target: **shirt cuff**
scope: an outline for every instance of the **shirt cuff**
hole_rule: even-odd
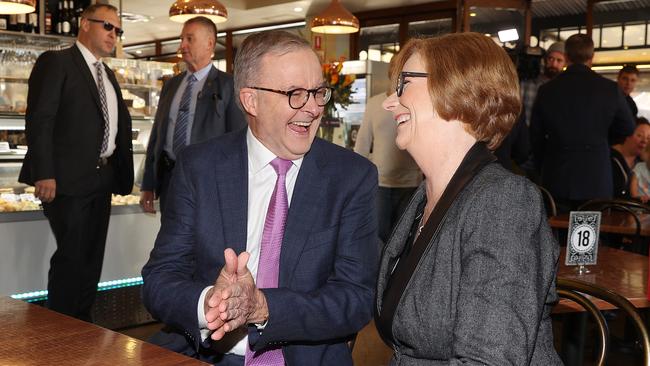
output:
[[[205,302],[205,297],[208,291],[214,287],[209,285],[208,287],[204,288],[200,296],[197,306],[197,312],[198,324],[202,342],[206,340],[212,332],[211,330],[207,328],[207,320],[205,316],[204,304]]]

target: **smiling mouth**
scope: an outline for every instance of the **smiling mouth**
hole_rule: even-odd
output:
[[[403,123],[409,121],[410,121],[410,114],[401,114],[397,116],[396,115],[395,120],[398,126]]]
[[[289,122],[289,125],[295,127],[293,128],[294,130],[297,129],[298,131],[302,131],[305,132],[309,130],[309,128],[313,122],[314,121],[291,121],[293,122]]]

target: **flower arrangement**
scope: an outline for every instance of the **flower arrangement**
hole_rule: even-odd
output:
[[[343,66],[343,61],[345,60],[342,56],[339,61],[323,65],[323,75],[325,80],[332,89],[332,97],[330,102],[325,107],[325,116],[333,119],[336,108],[335,104],[339,105],[345,110],[352,102],[351,94],[355,92],[352,89],[352,84],[355,79],[355,75],[341,75],[341,71]]]

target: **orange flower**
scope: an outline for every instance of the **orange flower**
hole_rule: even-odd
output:
[[[339,79],[339,74],[337,73],[333,73],[331,76],[330,84],[332,85],[336,85],[338,83]]]
[[[353,83],[355,79],[355,75],[347,74],[349,75],[345,75],[344,81],[343,83],[343,87],[345,87]]]

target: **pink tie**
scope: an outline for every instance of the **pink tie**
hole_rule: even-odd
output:
[[[260,254],[256,284],[258,288],[278,288],[280,255],[288,208],[288,201],[286,189],[286,174],[293,163],[289,160],[276,158],[269,163],[275,170],[278,176],[274,190],[271,197],[265,221],[261,243]],[[284,358],[280,347],[254,352],[247,346],[245,361],[245,366],[284,366]]]

